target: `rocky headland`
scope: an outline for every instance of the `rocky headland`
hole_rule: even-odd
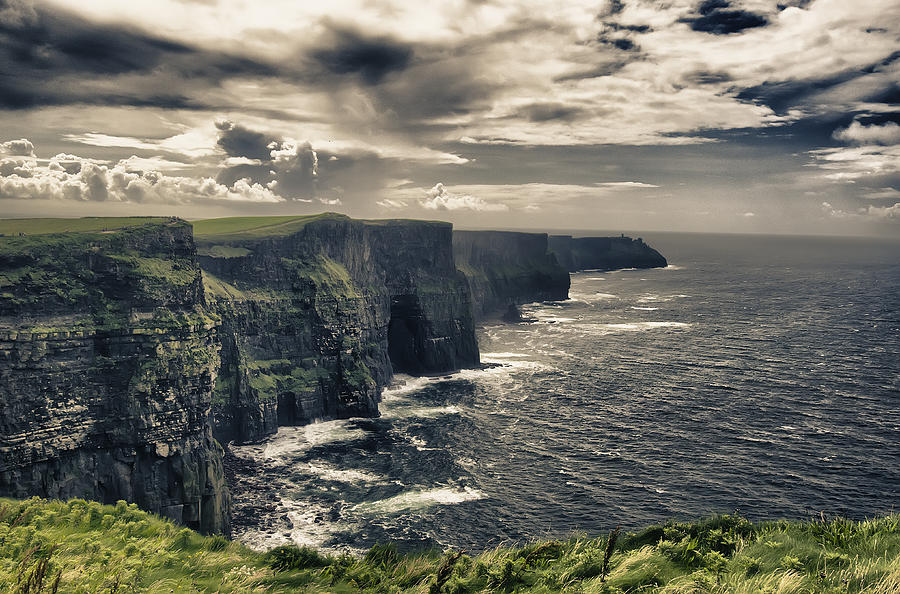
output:
[[[519,321],[517,304],[568,298],[569,269],[664,266],[665,259],[641,241],[624,238],[562,238],[539,233],[452,230],[450,223],[406,220],[363,221],[329,213],[314,216],[248,217],[187,222],[172,218],[0,220],[0,469],[0,496],[82,497],[108,503],[125,500],[204,532],[229,533],[231,504],[221,443],[260,441],[286,425],[302,425],[316,420],[377,415],[381,392],[397,371],[421,376],[480,366],[475,320],[504,314],[513,322]],[[241,473],[239,460],[229,461],[229,474]]]
[[[616,237],[575,237],[568,235],[550,235],[549,240],[549,248],[563,267],[570,272],[585,270],[613,270],[627,268],[654,268],[667,266],[667,261],[659,252],[648,245],[640,238],[635,239],[623,235]]]

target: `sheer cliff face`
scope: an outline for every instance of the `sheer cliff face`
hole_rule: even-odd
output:
[[[215,319],[205,311],[200,273],[196,264],[190,225],[180,222],[147,224],[119,231],[0,238],[0,444],[0,495],[19,497],[38,495],[61,498],[82,497],[111,503],[121,498],[207,532],[228,532],[229,498],[224,482],[221,450],[213,440],[209,422],[210,403],[219,359]]]
[[[567,299],[570,282],[568,273],[548,251],[548,238],[547,234],[492,231],[453,231],[453,250],[457,267],[464,273],[471,290],[475,316],[480,318],[505,311],[509,305],[538,301]]]
[[[453,265],[450,224],[419,221],[358,221],[340,217],[322,217],[281,236],[246,239],[212,238],[200,250],[209,300],[222,319],[222,364],[216,393],[215,430],[222,440],[255,441],[275,432],[279,425],[303,424],[317,419],[376,416],[380,392],[396,370],[414,374],[438,373],[478,365],[479,359],[471,312],[470,296],[464,279]]]
[[[641,240],[623,236],[619,237],[590,237],[577,238],[562,236],[549,236],[549,247],[562,265],[572,272],[582,270],[611,270],[627,268],[651,268],[667,266],[667,261],[662,255]]]

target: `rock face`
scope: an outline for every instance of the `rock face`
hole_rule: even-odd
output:
[[[214,442],[209,422],[210,405],[219,359],[216,319],[207,312],[189,224],[175,220],[140,222],[120,230],[4,237],[0,241],[0,495],[18,497],[37,495],[59,498],[81,497],[111,503],[121,498],[205,532],[229,532],[230,499],[224,480],[222,449]]]
[[[583,237],[575,238],[565,235],[552,235],[549,239],[550,250],[555,254],[561,265],[571,272],[596,269],[603,270],[611,270],[627,268],[651,268],[667,266],[667,261],[661,254],[639,239],[634,239],[625,236],[615,237]]]
[[[494,231],[453,231],[453,250],[457,267],[464,273],[471,291],[475,317],[482,318],[507,311],[510,305],[539,301],[567,299],[570,285],[569,274],[548,251],[548,234]]]
[[[197,235],[201,248],[200,260],[211,306],[221,316],[222,357],[214,407],[216,435],[222,440],[257,441],[277,431],[277,426],[305,424],[318,419],[376,416],[381,388],[389,383],[395,370],[413,374],[439,373],[479,365],[470,294],[464,276],[455,268],[451,246],[451,224],[421,221],[358,221],[337,214],[291,220],[269,232],[219,232],[223,223],[197,224]]]

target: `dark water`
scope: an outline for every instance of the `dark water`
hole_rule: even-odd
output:
[[[689,518],[737,510],[752,518],[806,518],[821,511],[858,518],[900,509],[900,243],[842,239],[661,235],[646,238],[671,261],[669,269],[574,274],[570,302],[528,305],[524,311],[538,322],[514,325],[488,325],[478,332],[483,359],[501,366],[436,380],[406,378],[407,386],[387,392],[380,419],[327,422],[300,428],[285,428],[268,444],[238,448],[239,455],[254,457],[288,485],[277,489],[286,526],[275,533],[244,526],[239,537],[258,547],[287,540],[333,549],[360,549],[391,538],[409,548],[453,545],[475,551],[504,542],[579,532],[599,533],[619,524],[630,529],[674,517]]]

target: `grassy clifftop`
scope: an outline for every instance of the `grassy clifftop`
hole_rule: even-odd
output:
[[[697,523],[670,523],[613,539],[575,537],[562,541],[544,541],[520,548],[497,549],[473,557],[460,552],[399,554],[390,546],[375,546],[364,558],[323,556],[309,549],[282,547],[262,555],[219,537],[205,537],[121,502],[116,507],[78,500],[64,502],[35,499],[24,501],[0,499],[0,587],[5,592],[388,592],[666,592],[779,593],[798,592],[861,592],[883,594],[900,592],[900,515],[862,522],[845,521],[752,523],[737,516],[722,516]]]

